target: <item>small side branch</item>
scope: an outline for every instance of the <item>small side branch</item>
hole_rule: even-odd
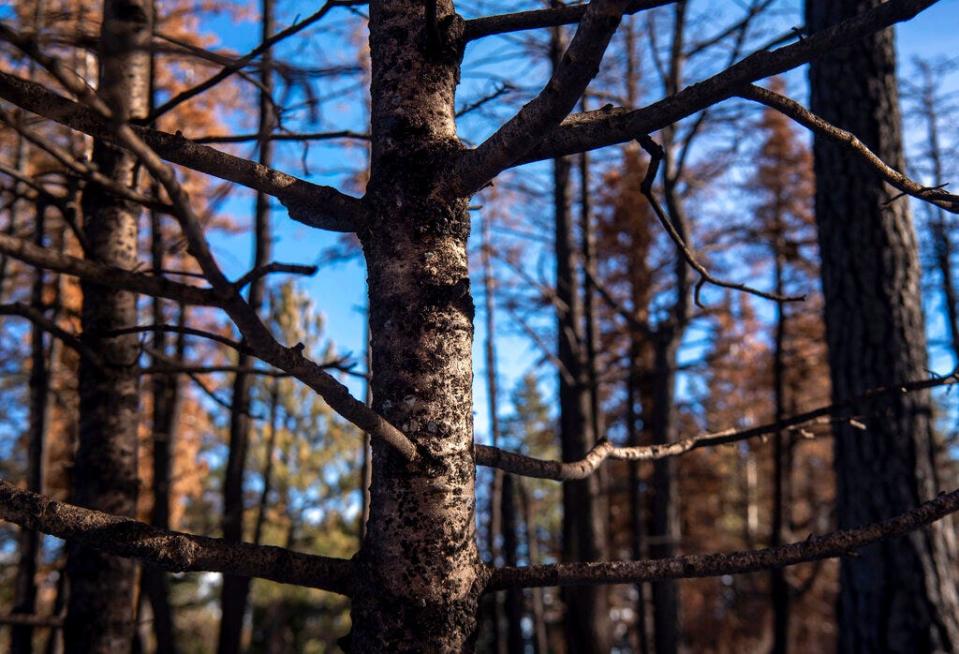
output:
[[[163,278],[125,270],[74,257],[41,247],[19,238],[5,234],[0,234],[0,253],[4,254],[37,267],[64,274],[70,275],[111,288],[121,289],[183,302],[188,304],[206,306],[221,306],[221,299],[211,290],[179,283]]]
[[[758,86],[750,85],[738,94],[742,97],[757,102],[776,110],[815,133],[835,141],[847,147],[861,158],[887,182],[902,193],[930,203],[952,213],[959,213],[959,196],[948,193],[941,188],[934,188],[923,186],[887,164],[875,154],[852,133],[835,126],[790,98]]]
[[[872,389],[862,395],[845,402],[828,405],[779,421],[743,430],[730,429],[693,436],[670,443],[649,446],[617,447],[605,439],[600,440],[580,461],[566,462],[540,459],[479,444],[474,446],[476,464],[499,469],[514,474],[526,477],[566,481],[585,479],[596,471],[606,459],[633,461],[653,461],[681,455],[699,448],[723,445],[765,436],[783,430],[797,428],[840,413],[864,402],[894,395],[915,392],[941,386],[947,386],[959,383],[959,372],[954,372],[946,376],[939,376],[903,384]]]
[[[155,528],[145,523],[56,501],[36,493],[22,490],[0,479],[0,518],[10,522],[73,542],[80,543],[116,555],[140,560],[147,564],[172,572],[220,572],[267,579],[278,582],[313,587],[349,596],[351,583],[351,564],[348,560],[305,554],[277,547],[253,545],[246,543],[227,543],[222,540]]]
[[[465,39],[470,41],[494,35],[534,29],[545,28],[577,23],[582,19],[587,9],[587,3],[496,15],[467,20],[465,24]],[[631,0],[623,13],[627,15],[650,9],[675,3],[678,0]]]
[[[547,586],[581,586],[717,576],[745,573],[854,554],[858,549],[884,539],[900,536],[929,525],[959,510],[959,489],[922,504],[910,511],[889,519],[856,529],[836,531],[822,536],[811,536],[803,541],[771,548],[701,555],[692,555],[656,560],[568,563],[538,566],[501,568],[493,570],[486,591]]]
[[[741,291],[763,298],[779,302],[790,302],[803,301],[806,296],[785,296],[763,291],[743,284],[725,281],[715,277],[699,262],[673,223],[666,214],[653,193],[653,184],[664,155],[663,148],[648,135],[643,135],[636,140],[650,156],[650,162],[645,177],[641,184],[641,192],[648,201],[659,221],[689,266],[699,273],[700,279],[695,288],[694,296],[697,306],[703,307],[700,298],[701,287],[707,282],[720,287]]]
[[[362,201],[330,187],[316,185],[248,160],[194,142],[178,133],[173,134],[138,126],[131,126],[137,136],[165,160],[259,191],[277,198],[288,210],[292,218],[309,226],[332,231],[353,232],[362,221],[364,213]],[[28,111],[99,139],[117,144],[116,135],[108,120],[91,109],[49,90],[42,85],[0,71],[0,97]],[[0,38],[17,43],[18,35],[0,25]]]

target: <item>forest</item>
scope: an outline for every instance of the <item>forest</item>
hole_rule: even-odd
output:
[[[959,174],[959,3],[954,0],[17,0],[0,0],[0,650],[17,654],[626,653],[630,654],[959,653],[959,334],[954,177]]]

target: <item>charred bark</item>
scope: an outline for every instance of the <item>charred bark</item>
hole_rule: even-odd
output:
[[[81,320],[85,345],[100,355],[106,365],[98,366],[86,358],[81,359],[79,374],[80,406],[79,442],[73,473],[73,503],[118,515],[135,514],[138,484],[137,470],[138,370],[139,345],[135,334],[104,338],[103,333],[132,326],[137,323],[136,294],[84,282]],[[107,555],[85,545],[70,546],[67,565],[70,592],[63,640],[67,653],[129,652],[133,633],[135,566],[132,560]],[[149,46],[152,29],[152,6],[143,0],[105,0],[100,44],[100,95],[121,120],[146,116],[149,100]],[[137,265],[137,207],[112,195],[95,183],[88,183],[82,198],[89,259],[129,270]],[[135,185],[135,164],[132,155],[100,140],[94,146],[93,159],[100,172],[129,188]]]
[[[468,198],[450,196],[441,185],[451,157],[461,150],[454,123],[454,96],[462,50],[463,23],[448,0],[424,3],[417,0],[377,0],[370,4],[370,41],[372,65],[372,174],[367,193],[368,219],[360,234],[368,269],[373,407],[411,439],[418,455],[409,462],[379,438],[372,441],[372,481],[368,528],[355,564],[352,634],[347,645],[353,652],[459,652],[469,648],[475,631],[478,602],[484,582],[475,541],[471,355],[474,311],[467,264],[466,241],[469,233]]]
[[[874,386],[923,376],[926,363],[925,338],[920,293],[916,241],[907,199],[898,198],[865,163],[835,144],[819,137],[815,138],[816,214],[821,252],[826,330],[834,401],[842,402]],[[873,545],[841,563],[839,608],[840,650],[847,652],[944,652],[959,648],[959,601],[956,596],[955,562],[949,560],[942,524],[920,532]],[[909,509],[938,492],[930,395],[924,391],[860,405],[855,412],[867,429],[865,433],[845,422],[834,427],[839,528],[866,524]],[[810,66],[811,110],[832,123],[853,133],[884,161],[900,171],[904,169],[896,78],[893,31],[888,29],[824,56]],[[875,0],[807,0],[807,26],[815,31],[880,4]]]

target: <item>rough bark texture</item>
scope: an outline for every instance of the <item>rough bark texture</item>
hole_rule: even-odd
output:
[[[83,339],[90,348],[99,353],[106,365],[98,366],[82,358],[79,373],[80,405],[79,443],[73,474],[73,502],[116,515],[134,515],[137,495],[138,343],[136,334],[105,338],[102,333],[136,325],[136,295],[84,282],[82,318]],[[70,547],[67,565],[70,593],[64,632],[65,651],[86,653],[130,651],[133,632],[134,562],[117,558],[81,544]],[[149,75],[149,44],[152,20],[150,3],[143,0],[105,0],[103,11],[100,59],[100,94],[121,120],[145,116],[148,107]],[[89,259],[125,269],[135,268],[137,261],[137,208],[90,183],[82,197]],[[136,182],[133,156],[101,141],[94,146],[93,159],[100,171],[122,185],[131,186]]]
[[[366,536],[356,561],[350,649],[355,652],[458,652],[468,649],[476,624],[478,601],[483,582],[475,540],[472,435],[471,361],[473,305],[467,266],[466,240],[470,229],[466,198],[449,198],[438,190],[451,155],[461,149],[454,126],[454,95],[462,49],[462,23],[449,1],[381,0],[370,3],[370,39],[372,66],[372,174],[368,190],[368,227],[360,232],[368,269],[373,407],[414,442],[418,456],[410,463],[380,439],[373,440],[371,504]]]
[[[834,400],[841,402],[872,387],[923,376],[926,360],[915,237],[907,200],[888,201],[895,195],[868,166],[832,142],[815,139],[816,210],[821,250],[826,325]],[[959,610],[954,563],[949,560],[942,525],[863,548],[860,557],[842,560],[839,605],[840,650],[844,652],[943,652],[959,648]],[[865,414],[865,433],[845,423],[835,426],[835,459],[838,478],[838,518],[840,527],[865,524],[906,510],[937,493],[929,393],[919,392],[861,405],[856,412]],[[820,59],[811,66],[812,111],[855,134],[882,159],[899,170],[904,169],[896,79],[893,33],[891,28]],[[874,0],[809,0],[806,5],[808,27],[815,31],[881,3]]]

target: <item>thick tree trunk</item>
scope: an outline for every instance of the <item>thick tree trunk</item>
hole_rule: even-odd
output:
[[[235,542],[243,540],[244,494],[244,482],[251,427],[250,396],[253,377],[239,371],[234,378],[231,407],[229,451],[224,486],[223,538]],[[221,598],[221,617],[218,646],[218,654],[237,654],[240,650],[250,584],[250,578],[224,575]],[[272,105],[272,50],[266,49],[261,60],[259,111],[259,162],[267,167],[271,164],[273,147],[268,135],[273,131],[275,120]],[[268,264],[272,247],[271,243],[269,196],[257,192],[255,210],[253,269]],[[265,41],[274,33],[273,0],[261,0],[261,40]],[[257,311],[262,304],[265,292],[265,277],[259,276],[249,285],[249,304]],[[241,369],[251,366],[254,360],[246,354],[239,354],[238,365]]]
[[[49,375],[43,328],[34,324],[31,329],[31,368],[29,380],[29,426],[27,451],[27,488],[33,492],[42,493],[43,479],[43,449],[48,419]],[[22,528],[19,539],[19,559],[16,578],[13,613],[31,614],[35,612],[37,595],[36,576],[40,547],[39,532]],[[14,654],[28,654],[32,651],[33,629],[30,625],[14,625],[11,630],[10,651]],[[31,304],[34,310],[43,312],[44,275],[42,269],[36,269],[32,289]],[[44,239],[46,205],[39,200],[36,205],[36,214],[34,230],[34,243],[42,247]]]
[[[368,269],[373,407],[412,439],[419,456],[409,463],[383,441],[374,441],[370,516],[366,536],[356,560],[350,649],[355,652],[460,652],[471,647],[483,579],[475,542],[471,356],[474,309],[470,291],[466,242],[469,231],[468,198],[451,198],[439,187],[450,156],[461,148],[454,125],[454,96],[462,50],[462,23],[448,0],[424,3],[418,0],[376,0],[370,4],[370,41],[372,65],[372,175],[367,193],[368,221],[360,233]]]
[[[884,185],[871,169],[837,143],[815,139],[816,213],[821,251],[826,330],[834,401],[843,402],[870,388],[925,377],[926,355],[916,244],[908,201]],[[939,652],[959,649],[959,603],[956,596],[955,562],[948,559],[942,524],[912,534],[873,545],[841,563],[839,608],[840,650],[844,652]],[[868,524],[906,510],[938,493],[929,393],[909,393],[856,408],[867,428],[861,431],[846,423],[835,426],[835,456],[839,528]],[[837,125],[854,133],[883,160],[899,170],[904,170],[892,30],[886,30],[813,62],[810,71],[812,110]],[[878,4],[877,0],[807,0],[807,25],[813,32]]]
[[[82,335],[88,346],[101,355],[106,365],[97,366],[87,359],[81,359],[79,375],[80,403],[79,444],[73,472],[73,503],[119,515],[135,514],[138,483],[137,468],[138,375],[137,366],[139,347],[137,335],[104,338],[103,333],[137,324],[136,295],[83,283]],[[66,652],[88,653],[130,651],[133,632],[135,565],[132,560],[110,556],[84,546],[70,546],[67,566],[70,594],[64,632]],[[100,94],[120,119],[140,118],[146,114],[149,98],[149,46],[152,29],[152,6],[143,0],[105,0],[100,48]],[[126,269],[137,266],[137,209],[90,182],[82,198],[89,258]],[[101,172],[127,187],[135,184],[135,164],[131,155],[99,141],[94,148],[93,159]]]

